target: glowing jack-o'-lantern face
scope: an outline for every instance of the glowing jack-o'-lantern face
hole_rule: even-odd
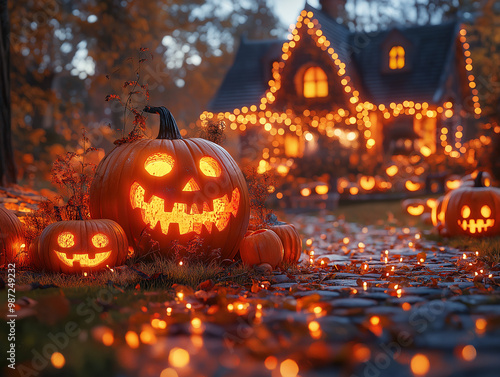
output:
[[[204,175],[207,179],[218,178],[222,175],[222,168],[215,158],[207,156],[199,158],[197,179],[191,176],[182,189],[184,199],[189,192],[193,198],[184,202],[173,202],[171,211],[165,210],[166,206],[165,199],[156,195],[152,195],[149,200],[145,200],[146,189],[137,182],[133,183],[130,190],[130,202],[133,209],[140,209],[143,223],[153,229],[159,224],[163,234],[168,235],[171,224],[177,224],[180,236],[191,232],[201,234],[203,227],[211,234],[214,225],[220,232],[226,229],[232,216],[236,218],[240,202],[240,191],[236,186],[231,193],[230,198],[227,193],[210,201],[205,201],[201,204],[194,199],[201,189],[198,180]],[[163,177],[172,172],[175,166],[175,160],[169,155],[165,153],[155,153],[147,158],[144,164],[144,168],[153,177]]]
[[[160,131],[157,140],[144,139],[120,145],[104,158],[98,167],[90,192],[90,208],[93,217],[109,218],[119,223],[125,230],[130,242],[138,253],[147,253],[149,248],[143,241],[145,231],[158,243],[162,253],[169,254],[173,240],[185,245],[195,236],[199,236],[202,242],[200,251],[220,249],[222,258],[232,258],[236,252],[248,226],[249,214],[249,198],[245,180],[238,166],[228,153],[218,145],[203,139],[183,139],[170,112],[164,108],[147,108],[146,111],[160,114]]]
[[[462,187],[452,191],[445,196],[443,203],[444,220],[447,233],[452,236],[457,235],[465,235],[477,237],[488,236],[494,236],[500,234],[500,227],[498,223],[498,214],[500,210],[500,189],[491,187],[484,187],[481,175],[477,176],[474,187]]]
[[[424,212],[428,212],[431,210],[430,209],[427,205],[425,200],[419,199],[407,199],[402,202],[402,206],[405,211],[409,214],[413,216],[419,216],[423,214]]]
[[[39,240],[38,253],[41,265],[47,269],[53,271],[69,273],[97,270],[118,265],[123,264],[128,254],[128,241],[122,228],[112,220],[87,220],[85,221],[63,221],[49,225],[42,233]]]
[[[376,185],[376,181],[375,177],[371,176],[361,176],[359,179],[359,186],[366,191],[370,191],[374,189]]]
[[[73,233],[69,232],[62,232],[57,238],[57,242],[60,248],[59,250],[54,250],[59,259],[65,264],[70,267],[74,267],[77,262],[82,268],[95,267],[106,261],[111,254],[111,250],[104,250],[103,248],[109,244],[109,239],[104,233],[98,233],[91,238],[92,245],[97,249],[102,249],[102,252],[76,254],[72,252],[75,245],[75,237]]]
[[[405,183],[405,186],[408,191],[413,192],[423,189],[425,185],[421,182],[415,182],[411,180],[407,180]]]
[[[485,232],[491,227],[495,225],[495,219],[491,217],[492,212],[491,207],[485,204],[481,206],[480,211],[481,218],[471,218],[472,212],[471,208],[467,205],[462,206],[461,211],[461,219],[458,219],[458,224],[463,230],[472,234],[478,233]]]

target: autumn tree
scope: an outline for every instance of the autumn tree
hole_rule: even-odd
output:
[[[1,0],[0,3],[0,155],[0,177],[2,185],[8,185],[16,182],[16,173],[13,154],[11,130],[11,121],[10,70],[10,37],[9,14],[7,6],[7,0]]]
[[[107,94],[127,92],[122,86],[124,81],[136,79],[139,48],[147,48],[154,58],[141,68],[141,80],[148,84],[152,103],[167,106],[173,110],[181,127],[186,128],[205,108],[232,62],[232,57],[241,34],[245,34],[250,38],[266,38],[283,35],[284,31],[266,0],[239,2],[229,0],[153,1],[86,0],[16,0],[8,3],[12,18],[13,46],[12,50],[13,126],[18,160],[26,159],[20,166],[22,174],[29,164],[48,173],[50,169],[49,164],[70,145],[76,145],[82,126],[87,128],[89,138],[99,145],[110,148],[114,135],[111,129],[121,129],[125,123],[130,124],[132,119],[123,119],[123,108],[103,102]]]

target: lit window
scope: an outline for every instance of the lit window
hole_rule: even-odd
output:
[[[327,76],[321,68],[317,67],[310,67],[305,71],[304,76],[304,80],[303,93],[306,98],[324,97],[328,97],[328,81]]]
[[[405,51],[403,47],[401,46],[393,46],[390,51],[389,54],[389,65],[390,69],[394,70],[401,69],[405,66]]]

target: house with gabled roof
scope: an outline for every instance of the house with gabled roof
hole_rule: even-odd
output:
[[[322,0],[322,10],[306,4],[287,40],[252,41],[242,38],[233,63],[207,110],[200,115],[200,122],[208,120],[223,120],[237,142],[239,157],[246,162],[257,161],[259,172],[273,169],[284,175],[301,160],[308,161],[302,169],[320,171],[330,166],[349,166],[354,169],[362,165],[383,164],[388,157],[397,154],[417,154],[424,159],[437,153],[459,158],[468,152],[468,141],[475,137],[478,120],[481,114],[466,28],[458,21],[434,25],[392,28],[371,33],[353,32],[337,21],[339,6],[345,6],[346,1]]]

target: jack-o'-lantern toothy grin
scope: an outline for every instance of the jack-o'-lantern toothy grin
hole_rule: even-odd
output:
[[[66,265],[73,268],[75,262],[79,263],[80,267],[93,267],[97,266],[103,262],[111,255],[111,251],[97,253],[93,254],[93,259],[90,254],[74,254],[62,252],[55,251],[59,259]]]
[[[457,220],[460,227],[465,231],[467,231],[472,234],[484,232],[486,232],[488,228],[492,227],[495,223],[495,219],[489,218],[492,213],[491,208],[487,205],[482,205],[480,212],[483,218],[473,219],[468,219],[471,215],[471,208],[466,205],[462,207],[461,212],[462,220]]]
[[[226,195],[219,198],[213,199],[213,211],[207,203],[203,203],[203,208],[199,208],[195,203],[190,206],[186,203],[174,203],[171,211],[165,211],[165,200],[155,195],[150,198],[149,201],[145,201],[145,190],[139,183],[135,182],[131,185],[130,194],[131,207],[140,209],[143,222],[153,230],[160,222],[161,232],[166,235],[169,231],[170,224],[178,224],[180,236],[192,232],[200,234],[204,225],[210,234],[214,225],[220,231],[224,230],[228,225],[232,214],[236,218],[240,202],[240,191],[236,187],[232,192],[231,199]],[[193,189],[189,190],[184,191],[197,191]]]
[[[494,219],[476,219],[478,220],[471,219],[468,221],[464,219],[465,220],[458,220],[458,225],[465,231],[469,231],[471,234],[480,233],[483,231],[485,231],[494,225],[495,221]]]

